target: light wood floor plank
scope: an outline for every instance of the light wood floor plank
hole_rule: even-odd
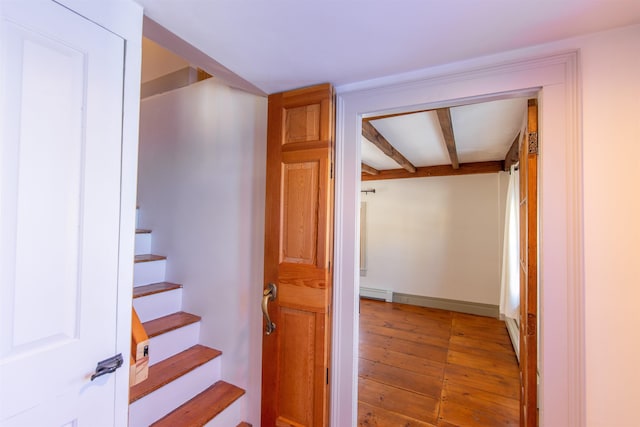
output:
[[[519,375],[517,362],[504,323],[496,319],[408,305],[367,300],[361,300],[360,308],[359,401],[358,420],[359,426],[407,426],[430,427],[517,426],[519,421]]]

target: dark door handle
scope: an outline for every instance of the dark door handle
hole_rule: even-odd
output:
[[[96,378],[106,374],[111,373],[123,365],[123,358],[121,353],[120,353],[112,357],[99,362],[98,363],[95,372],[91,377],[91,382]]]

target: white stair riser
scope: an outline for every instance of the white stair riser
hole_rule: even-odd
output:
[[[131,404],[129,408],[129,427],[146,427],[206,389],[221,378],[221,357],[216,358],[167,384],[144,397]],[[231,426],[233,424],[228,424],[227,427]]]
[[[161,282],[165,281],[166,264],[166,260],[159,260],[157,261],[153,261],[137,263],[134,264],[134,286],[138,286]]]
[[[236,426],[244,419],[243,414],[247,413],[244,407],[246,405],[245,400],[245,395],[243,395],[204,426],[207,427],[223,427]]]
[[[141,322],[147,322],[150,320],[156,319],[182,310],[182,288],[172,290],[133,299],[133,306],[136,310]]]
[[[200,323],[198,322],[183,327],[157,336],[150,339],[149,346],[149,364],[152,365],[189,348],[199,343]]]
[[[172,290],[133,299],[133,303],[134,307],[141,321],[144,322],[171,314],[177,312],[181,311],[182,301],[182,288]]]
[[[135,255],[147,254],[151,253],[151,233],[135,233]]]

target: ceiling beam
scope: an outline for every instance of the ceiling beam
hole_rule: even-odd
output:
[[[519,163],[519,151],[520,133],[518,133],[515,138],[512,144],[505,157],[504,162],[504,170],[509,171],[512,165]]]
[[[453,169],[459,169],[459,164],[455,141],[452,124],[450,112],[450,108],[441,108],[436,110],[438,118],[449,156]]]
[[[364,163],[361,163],[361,169],[362,173],[365,173],[369,175],[377,175],[381,172],[380,171]]]
[[[409,173],[403,169],[381,170],[378,175],[372,175],[362,174],[361,181],[368,181],[388,179],[416,178],[421,177],[449,176],[456,175],[482,174],[491,173],[496,173],[502,171],[504,167],[503,161],[486,161],[488,162],[464,163],[460,164],[458,169],[452,169],[450,165],[443,165],[424,167],[418,167],[415,173]]]
[[[416,167],[389,143],[375,128],[370,122],[362,120],[362,135],[382,151],[386,155],[392,159],[408,172],[413,173],[416,171]]]

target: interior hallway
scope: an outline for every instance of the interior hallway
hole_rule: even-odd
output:
[[[360,306],[359,389],[358,418],[359,426],[421,426],[461,427],[472,426],[517,426],[519,422],[519,373],[517,361],[504,323],[496,319],[441,310],[362,299]]]

